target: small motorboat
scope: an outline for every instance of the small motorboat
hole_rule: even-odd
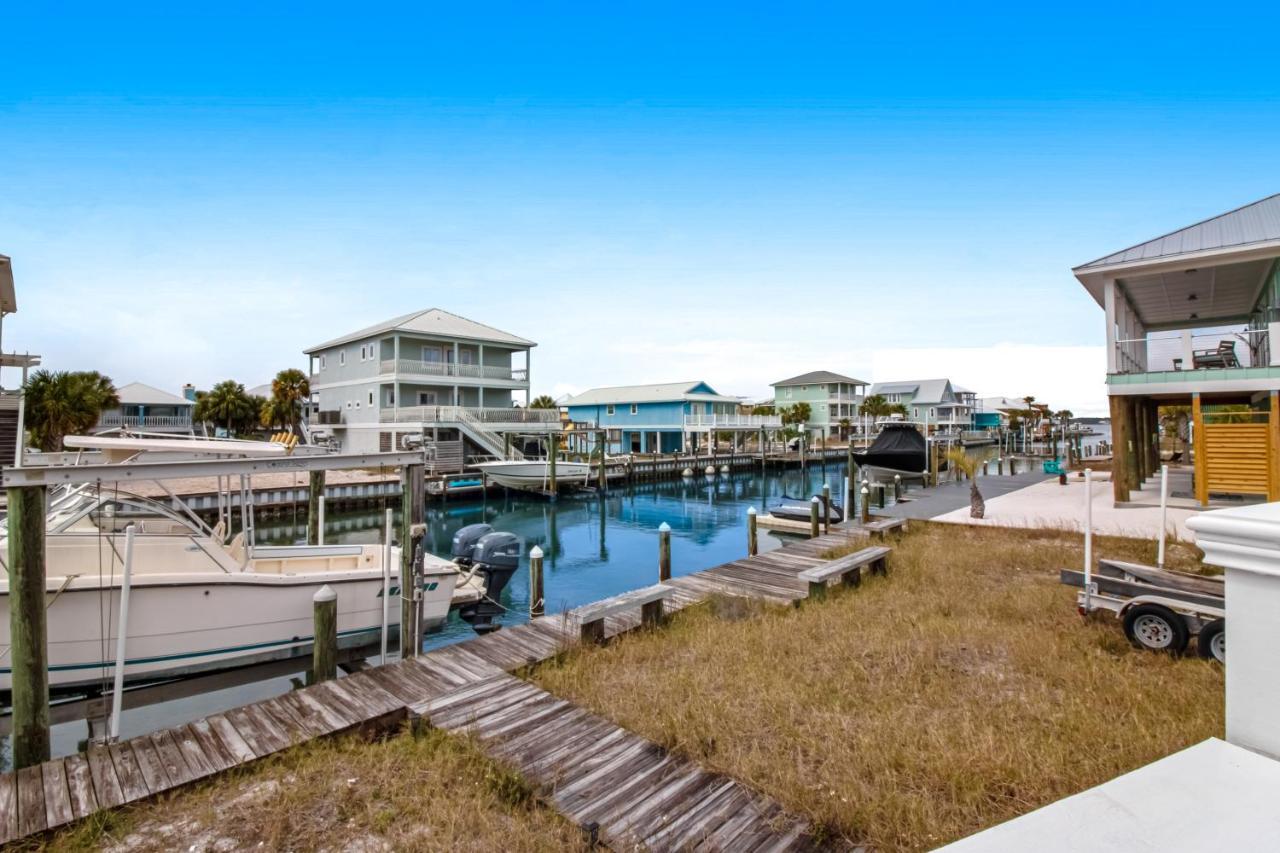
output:
[[[474,467],[483,473],[485,477],[501,485],[512,488],[539,491],[550,490],[550,463],[545,459],[522,460],[496,461],[477,463]],[[558,489],[590,483],[591,464],[586,462],[572,462],[556,460],[556,484]]]
[[[866,451],[852,453],[852,459],[866,475],[878,481],[892,479],[895,474],[905,479],[921,479],[928,466],[928,460],[926,440],[914,423],[890,423],[885,426]]]
[[[793,498],[783,495],[779,504],[770,509],[770,514],[776,518],[806,522],[811,521],[811,500]],[[833,520],[844,520],[844,509],[833,500],[830,506],[830,515]],[[822,518],[821,500],[819,498],[819,517]]]

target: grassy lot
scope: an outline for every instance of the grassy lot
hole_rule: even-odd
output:
[[[417,735],[406,733],[375,744],[353,737],[311,743],[179,794],[101,816],[55,837],[48,846],[61,850],[104,849],[121,851],[316,850],[572,851],[585,848],[580,831],[537,803],[519,778],[499,768],[466,740],[432,731]]]
[[[721,601],[683,612],[665,630],[628,636],[603,649],[581,651],[537,669],[532,678],[549,691],[584,704],[641,734],[756,787],[818,823],[833,841],[851,841],[884,850],[922,850],[972,833],[1128,771],[1223,731],[1222,668],[1193,657],[1175,659],[1130,649],[1117,622],[1109,614],[1085,624],[1074,610],[1074,591],[1058,584],[1057,570],[1081,562],[1080,536],[1065,533],[982,529],[912,523],[914,531],[894,547],[891,576],[795,609],[774,609]],[[1106,538],[1094,544],[1106,556],[1154,562],[1153,544]],[[1194,568],[1199,555],[1187,545],[1171,547],[1170,568]]]

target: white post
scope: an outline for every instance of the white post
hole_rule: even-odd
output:
[[[325,512],[326,498],[322,493],[318,499],[318,524],[317,541],[318,545],[324,545],[325,533]]]
[[[1091,602],[1090,598],[1092,578],[1092,469],[1085,468],[1084,541],[1084,610],[1086,614],[1091,612]]]
[[[126,648],[128,628],[128,610],[131,587],[131,578],[135,532],[135,526],[131,523],[125,530],[126,540],[122,583],[120,595],[117,644],[114,677],[112,714],[110,726],[110,738],[113,742],[118,739],[122,706],[122,697],[126,656]]]
[[[1157,567],[1163,569],[1165,564],[1166,536],[1167,528],[1168,482],[1168,464],[1161,464],[1160,494],[1160,528],[1158,544]]]
[[[393,510],[389,508],[385,512],[384,541],[382,573],[383,574],[380,664],[385,664],[387,660],[389,625],[390,569],[392,555],[391,549],[393,522]]]
[[[852,501],[851,480],[850,476],[846,475],[843,482],[844,500],[844,506],[843,521],[848,522],[852,520]]]

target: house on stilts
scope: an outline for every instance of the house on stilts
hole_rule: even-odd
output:
[[[1106,313],[1107,384],[1115,449],[1113,483],[1115,501],[1128,503],[1132,492],[1160,473],[1160,410],[1175,406],[1190,407],[1190,458],[1193,495],[1202,506],[1217,498],[1280,500],[1280,198],[1278,194],[1076,267],[1073,272]]]

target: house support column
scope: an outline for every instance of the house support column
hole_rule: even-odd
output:
[[[1112,479],[1114,500],[1118,503],[1127,502],[1129,498],[1128,456],[1124,449],[1130,440],[1131,428],[1129,421],[1131,408],[1127,399],[1121,396],[1110,396],[1113,450],[1112,457]]]
[[[1203,506],[1207,506],[1209,493],[1207,479],[1207,464],[1205,448],[1204,423],[1200,393],[1192,393],[1192,419],[1193,439],[1194,473],[1196,498]]]
[[[1140,488],[1149,476],[1147,447],[1149,428],[1147,417],[1147,407],[1145,401],[1140,398],[1133,398],[1133,402],[1135,418],[1135,428],[1133,448],[1136,473],[1131,484],[1131,488]]]
[[[1126,483],[1129,490],[1135,490],[1141,487],[1141,469],[1139,449],[1141,440],[1139,433],[1140,426],[1139,417],[1141,408],[1138,399],[1133,397],[1127,397],[1128,421],[1127,439],[1123,448],[1126,456]]]
[[[1148,420],[1150,431],[1148,438],[1149,462],[1149,468],[1154,476],[1161,470],[1160,440],[1160,428],[1159,405],[1157,401],[1150,400],[1148,406]]]
[[[1268,447],[1269,451],[1268,468],[1268,502],[1280,501],[1280,392],[1271,391],[1269,395],[1268,430]]]

